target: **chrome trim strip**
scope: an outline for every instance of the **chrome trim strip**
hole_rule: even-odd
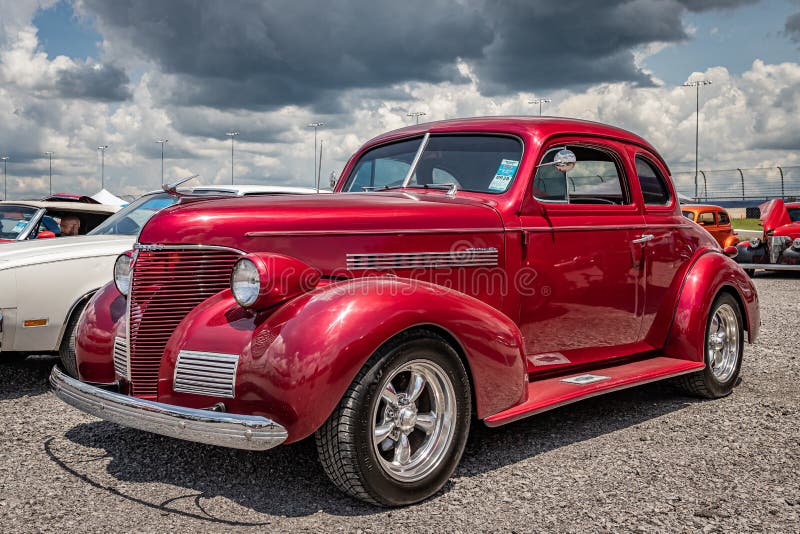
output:
[[[63,401],[80,410],[100,418],[125,426],[170,437],[219,446],[249,450],[266,450],[281,444],[288,438],[288,432],[283,426],[265,417],[235,414],[188,408],[145,400],[105,390],[69,377],[55,366],[49,380],[53,393]]]
[[[404,179],[402,185],[403,188],[407,187],[409,183],[411,178],[416,170],[417,166],[428,143],[430,138],[430,132],[426,132]]]
[[[247,254],[244,251],[230,247],[215,245],[192,244],[182,245],[147,244],[143,244],[138,242],[133,245],[134,250],[150,251],[177,250],[222,250],[235,252],[241,255]]]
[[[129,368],[128,346],[127,339],[116,336],[115,335],[113,347],[113,361],[115,372],[118,376],[130,381]]]
[[[326,236],[374,235],[388,235],[397,236],[407,234],[462,234],[485,233],[502,233],[508,230],[501,227],[487,228],[461,228],[457,229],[449,228],[419,229],[376,229],[350,230],[346,229],[322,230],[276,231],[252,231],[245,234],[246,237],[281,237]],[[507,231],[514,231],[514,228]]]
[[[183,350],[179,352],[174,371],[173,380],[173,391],[182,393],[206,395],[225,398],[235,398],[235,385],[239,359],[239,355],[235,354],[216,353],[197,351]]]
[[[346,267],[351,270],[368,269],[436,268],[443,267],[494,267],[498,265],[498,250],[494,248],[473,248],[456,251],[434,252],[386,253],[346,254]]]

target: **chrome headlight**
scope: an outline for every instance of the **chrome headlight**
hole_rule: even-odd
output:
[[[749,244],[751,248],[758,248],[761,244],[761,238],[757,237],[754,237],[749,240]]]
[[[242,258],[235,263],[231,276],[231,287],[232,293],[237,303],[243,307],[251,307],[258,299],[261,288],[261,283],[259,271],[254,262],[248,258]]]
[[[114,282],[119,292],[124,295],[128,295],[130,287],[130,280],[132,259],[129,254],[122,254],[115,260],[114,271]]]
[[[792,247],[797,250],[800,250],[800,237],[796,238],[795,238],[792,244]]]

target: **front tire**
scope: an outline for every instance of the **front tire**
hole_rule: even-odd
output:
[[[78,377],[77,363],[75,349],[75,331],[82,312],[86,304],[81,304],[73,312],[69,320],[65,329],[61,344],[59,348],[59,355],[62,366],[65,372],[70,376],[74,378]]]
[[[738,381],[742,361],[744,344],[742,312],[735,298],[728,293],[720,293],[711,306],[705,332],[704,353],[706,367],[701,371],[680,377],[678,384],[690,394],[710,399],[728,396]]]
[[[431,331],[419,330],[400,335],[374,353],[358,374],[329,419],[316,433],[316,444],[320,461],[327,475],[339,489],[352,496],[373,504],[388,506],[401,506],[424,500],[441,489],[453,473],[464,451],[471,419],[471,392],[469,378],[458,354],[442,337]]]

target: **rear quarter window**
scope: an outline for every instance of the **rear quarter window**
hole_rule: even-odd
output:
[[[636,156],[635,161],[637,173],[641,189],[644,199],[645,205],[663,206],[668,205],[671,200],[669,189],[665,179],[656,167],[656,166],[641,156]]]

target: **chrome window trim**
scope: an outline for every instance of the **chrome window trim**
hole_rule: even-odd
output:
[[[39,208],[37,212],[33,215],[29,221],[29,223],[23,231],[17,236],[16,241],[23,241],[28,239],[34,228],[38,226],[47,209],[44,208]]]

